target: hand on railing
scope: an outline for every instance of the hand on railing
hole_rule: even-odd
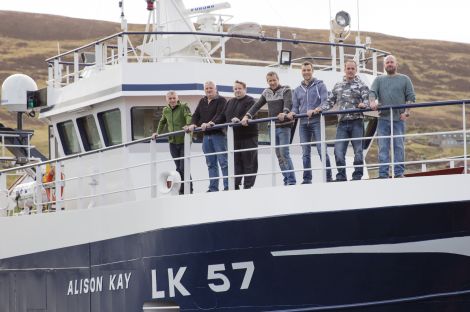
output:
[[[242,126],[248,126],[249,117],[248,116],[244,116],[241,121]]]
[[[287,114],[283,113],[279,113],[278,116],[277,115],[279,121],[283,122],[287,116]]]
[[[231,119],[231,122],[234,123],[240,123],[240,119],[236,117],[235,117]]]
[[[377,100],[370,100],[369,105],[371,109],[375,111],[376,110],[378,109],[378,105],[376,101]]]
[[[157,136],[158,138],[158,132],[157,134],[156,132],[152,134],[152,140],[156,140]]]
[[[196,125],[192,124],[193,125],[184,126],[183,129],[186,133],[193,132],[194,132],[194,131],[196,127]]]

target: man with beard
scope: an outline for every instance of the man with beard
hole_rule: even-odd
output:
[[[232,122],[237,123],[242,119],[255,102],[253,98],[247,95],[246,83],[236,80],[233,88],[235,97],[229,100],[225,106],[224,110],[210,124],[210,126],[221,123]],[[243,178],[243,188],[248,189],[252,188],[255,182],[258,167],[257,150],[251,150],[249,151],[235,152],[234,158],[235,164],[235,175],[244,175],[235,178],[235,189],[239,189]],[[258,148],[258,128],[256,124],[250,124],[246,127],[234,127],[234,149],[238,150],[254,148]]]
[[[409,77],[405,75],[397,73],[398,64],[394,55],[389,55],[384,59],[384,64],[387,75],[378,76],[373,83],[370,91],[370,107],[375,110],[380,106],[399,105],[407,104],[415,102],[415,92],[411,81]],[[378,136],[391,136],[391,125],[393,122],[393,144],[394,162],[399,163],[394,166],[394,176],[399,178],[404,176],[405,167],[403,163],[405,154],[404,145],[404,137],[396,137],[405,134],[405,123],[410,114],[410,109],[394,109],[392,115],[389,110],[384,110],[380,111],[377,129]],[[384,163],[390,163],[390,138],[378,138],[379,152],[379,163],[384,164],[379,167],[379,178],[389,178],[389,165]],[[379,104],[375,101],[378,100]]]

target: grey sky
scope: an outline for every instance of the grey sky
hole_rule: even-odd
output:
[[[359,1],[359,22],[361,31],[370,31],[410,38],[432,39],[470,43],[470,32],[467,28],[467,13],[470,3],[465,0],[448,0],[444,1],[430,0],[426,1],[414,0],[331,0],[331,11],[333,15],[338,11],[343,9],[349,12],[352,17],[353,30],[357,29],[358,22],[357,1]],[[231,23],[255,21],[261,24],[286,26],[317,29],[327,29],[329,25],[330,9],[328,0],[293,0],[289,1],[275,0],[231,0],[232,8],[220,12],[235,16]],[[120,13],[118,6],[118,0],[78,0],[73,1],[55,0],[0,0],[0,10],[6,10],[25,11],[118,22]],[[124,0],[127,19],[132,23],[145,23],[147,19],[146,4],[144,0]],[[187,8],[224,1],[185,0]]]

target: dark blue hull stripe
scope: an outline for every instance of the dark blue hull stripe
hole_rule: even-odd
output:
[[[318,311],[409,312],[413,311],[440,312],[445,311],[470,312],[470,257],[455,253],[431,252],[399,252],[393,253],[369,252],[365,253],[313,254],[298,256],[272,256],[275,251],[373,245],[442,240],[447,242],[470,237],[470,202],[447,203],[305,214],[223,222],[163,229],[103,241],[0,260],[0,311],[25,312],[29,310],[78,312],[105,311],[120,312],[141,311],[144,303],[175,303],[184,311],[210,310],[215,311]]]
[[[204,83],[188,83],[186,84],[122,84],[122,91],[168,91],[172,90],[177,91],[204,91]],[[264,88],[247,87],[247,92],[251,94],[260,94],[263,92]],[[223,92],[233,92],[233,86],[218,85],[217,87],[218,91]]]

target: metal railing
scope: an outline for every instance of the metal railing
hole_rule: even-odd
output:
[[[69,203],[74,202],[77,208],[92,207],[96,205],[95,200],[109,196],[146,190],[144,198],[156,198],[162,196],[168,196],[168,192],[162,195],[160,188],[165,185],[166,181],[159,181],[159,175],[162,165],[175,161],[170,157],[157,157],[157,145],[149,137],[135,141],[121,144],[79,154],[5,170],[0,171],[0,181],[6,182],[5,176],[19,170],[23,172],[30,168],[35,168],[36,175],[32,209],[37,213],[54,210],[58,211],[66,208]],[[283,146],[275,144],[275,122],[278,118],[264,118],[249,121],[254,124],[270,122],[270,145],[247,149],[235,150],[233,129],[242,125],[238,123],[228,123],[213,126],[210,130],[227,129],[227,151],[207,154],[202,153],[192,154],[191,143],[191,135],[182,131],[163,134],[159,138],[185,134],[185,156],[177,159],[184,159],[186,180],[180,182],[184,184],[184,194],[190,194],[190,182],[196,183],[213,179],[220,179],[227,178],[229,182],[229,190],[235,190],[234,179],[238,177],[245,177],[249,175],[235,175],[234,154],[240,152],[255,150],[261,151],[266,150],[270,152],[271,169],[257,172],[257,176],[272,176],[270,186],[275,186],[282,172],[278,168],[278,163],[275,150]],[[308,145],[321,144],[321,167],[316,167],[290,170],[294,172],[302,172],[306,170],[321,171],[322,181],[326,182],[326,173],[328,169],[349,168],[355,168],[359,165],[333,166],[327,167],[326,162],[327,144],[341,141],[382,139],[407,138],[426,137],[440,135],[460,135],[462,139],[462,153],[460,157],[452,156],[418,160],[406,160],[402,162],[396,162],[393,157],[393,149],[390,163],[380,163],[364,164],[365,168],[371,169],[385,165],[393,167],[398,164],[413,166],[421,166],[421,170],[425,170],[427,165],[439,163],[447,163],[451,169],[457,161],[462,162],[462,173],[468,174],[468,155],[469,135],[466,106],[470,100],[450,101],[379,107],[380,111],[409,108],[413,109],[431,107],[454,106],[461,107],[462,129],[458,130],[403,134],[397,135],[392,132],[390,136],[379,136],[373,135],[359,138],[345,139],[326,139],[325,117],[332,114],[336,115],[370,111],[369,109],[323,112],[320,116],[321,138],[314,142],[306,142],[283,145],[290,147],[297,147]],[[62,171],[67,171],[70,162],[89,158],[94,155],[105,158],[112,152],[125,155],[124,160],[129,154],[129,149],[133,146],[149,142],[149,157],[147,161],[121,165],[106,169],[98,168],[97,172],[87,172],[71,177],[64,176]],[[190,179],[191,166],[197,158],[221,154],[227,154],[228,160],[228,175],[215,178],[200,178]],[[102,190],[98,192],[96,186],[107,175],[118,174],[124,179],[129,176],[131,172],[143,168],[147,175],[148,184],[140,185],[132,187],[128,185],[110,190]],[[43,182],[43,168],[47,163],[55,167],[55,180],[48,182]],[[64,187],[69,187],[74,183],[78,184],[71,196],[65,196]],[[82,186],[87,180],[90,189],[87,194]],[[294,117],[298,119],[308,118],[305,114],[299,114]],[[44,201],[44,192],[48,188],[48,198]],[[165,189],[173,189],[177,187],[176,183]],[[203,129],[197,128],[194,132],[201,132]],[[6,190],[6,185],[2,185],[2,190]],[[390,126],[393,130],[393,118]]]
[[[369,44],[351,44],[294,39],[276,37],[245,35],[222,32],[165,32],[161,31],[149,32],[131,32],[127,31],[114,34],[75,49],[57,55],[45,60],[49,65],[49,72],[48,85],[57,88],[70,84],[84,78],[91,67],[98,71],[105,70],[107,65],[120,64],[134,62],[140,63],[145,62],[160,62],[166,59],[174,60],[179,58],[188,59],[198,59],[205,62],[216,63],[228,63],[252,65],[257,64],[264,66],[279,66],[279,60],[268,61],[264,59],[257,60],[227,57],[226,43],[228,39],[235,39],[250,40],[263,43],[276,43],[278,47],[272,47],[279,54],[283,48],[283,44],[290,44],[292,49],[299,46],[306,47],[304,51],[307,55],[295,57],[291,66],[299,65],[306,59],[313,61],[315,68],[321,70],[341,70],[346,57],[356,58],[359,71],[378,75],[378,60],[386,56],[389,52],[370,47]],[[154,43],[166,36],[193,36],[202,53],[198,55],[166,55],[158,49],[158,45]],[[135,36],[143,36],[144,40],[141,44],[151,47],[150,52],[145,53],[137,51],[136,44]],[[307,48],[311,46],[328,48],[328,50],[316,56],[308,55]],[[94,60],[90,62],[80,61],[83,52],[94,55]],[[215,47],[208,48],[203,44],[207,42],[216,43]],[[355,53],[347,54],[343,51],[347,48],[354,49]],[[365,54],[365,52],[371,52],[369,57],[358,57]],[[146,42],[146,38],[153,38],[153,42]],[[207,38],[216,38],[215,40],[207,41]],[[339,49],[339,56],[336,55],[336,49]],[[370,60],[372,64],[367,68]],[[326,62],[326,64],[321,64],[317,62]]]

